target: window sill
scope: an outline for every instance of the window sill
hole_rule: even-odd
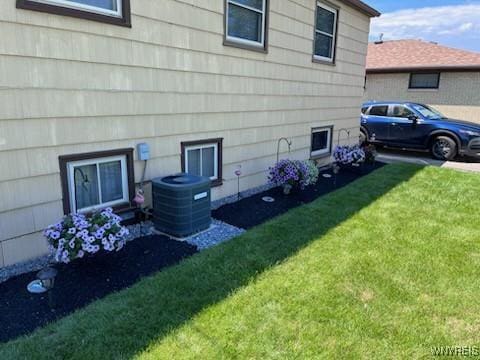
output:
[[[312,58],[312,62],[315,63],[327,65],[334,66],[336,65],[334,60],[330,61],[317,58],[314,55]]]
[[[245,44],[231,40],[224,39],[223,44],[225,46],[240,48],[240,49],[253,51],[265,54],[268,54],[268,50],[266,46],[257,46],[253,45]]]
[[[17,0],[16,4],[16,8],[20,9],[31,10],[46,13],[57,15],[68,16],[88,20],[95,21],[120,26],[131,28],[132,27],[131,20],[129,0],[123,0],[124,8],[124,17],[118,17],[100,14],[88,11],[80,10],[72,8],[27,0]]]
[[[331,156],[331,152],[327,152],[329,153],[319,154],[315,155],[311,154],[310,157],[311,160],[316,160],[323,159],[327,158]]]
[[[439,90],[439,88],[408,88],[408,92],[438,92]]]

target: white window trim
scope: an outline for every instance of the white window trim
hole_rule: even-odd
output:
[[[311,145],[312,149],[311,153],[311,157],[314,157],[323,155],[330,154],[331,150],[332,132],[332,128],[330,127],[321,127],[317,128],[313,128],[311,134]],[[321,133],[322,132],[327,132],[327,142],[326,147],[327,148],[314,151],[313,150],[313,134],[317,133]]]
[[[194,150],[200,150],[200,171],[202,171],[202,163],[203,159],[202,154],[202,149],[214,147],[214,175],[209,179],[213,180],[211,181],[218,180],[218,143],[207,143],[205,144],[185,146],[185,162],[184,166],[185,172],[188,172],[188,163],[189,151]]]
[[[314,53],[314,59],[333,63],[334,57],[335,56],[336,40],[337,25],[338,17],[338,9],[333,8],[320,2],[317,2],[317,6],[326,10],[334,14],[333,34],[331,34],[321,31],[317,29],[317,21],[318,11],[316,12],[315,21],[314,27],[315,31],[314,35],[320,34],[331,37],[332,39],[331,54],[333,55],[330,57],[326,57],[315,54],[316,40],[316,36],[314,36],[314,47],[313,45]]]
[[[113,17],[122,18],[123,16],[123,7],[122,0],[116,0],[118,10],[114,11],[94,6],[83,4],[68,0],[32,0],[34,2],[57,6],[94,13]]]
[[[257,9],[244,4],[239,3],[234,0],[226,0],[226,12],[225,17],[226,25],[225,32],[226,32],[225,36],[226,40],[237,43],[257,47],[264,48],[265,44],[265,34],[266,28],[265,30],[266,16],[266,1],[268,0],[263,0],[263,6],[262,10]],[[261,40],[260,42],[245,39],[229,35],[229,10],[230,4],[231,4],[262,14]]]
[[[72,213],[83,213],[90,212],[104,208],[126,203],[128,203],[129,199],[128,177],[127,164],[127,160],[125,155],[121,155],[119,156],[115,156],[68,162],[67,165],[68,183],[68,187],[70,199],[70,209]],[[79,209],[76,208],[75,177],[75,168],[80,166],[91,165],[97,165],[97,175],[99,190],[99,202],[102,198],[100,172],[98,169],[99,164],[110,162],[114,161],[121,161],[122,183],[123,198],[121,199],[105,203],[101,203],[97,205],[85,208]]]

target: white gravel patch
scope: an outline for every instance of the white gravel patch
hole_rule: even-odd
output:
[[[199,251],[204,250],[230,240],[244,233],[245,230],[220,221],[212,218],[212,223],[211,227],[207,230],[200,233],[184,239],[187,242],[192,245],[196,246]]]

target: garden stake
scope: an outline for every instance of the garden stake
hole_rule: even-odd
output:
[[[237,169],[236,171],[235,169],[235,174],[237,177],[237,201],[240,200],[241,196],[240,191],[240,183],[241,169],[241,165],[239,165]]]

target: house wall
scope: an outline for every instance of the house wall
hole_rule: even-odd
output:
[[[0,7],[0,182],[0,268],[46,253],[47,247],[39,232],[63,215],[58,156],[69,154],[132,147],[141,142],[150,143],[151,156],[146,180],[180,171],[180,141],[223,137],[223,185],[212,190],[214,200],[236,192],[235,166],[242,164],[242,190],[266,183],[266,169],[275,162],[277,139],[285,135],[293,140],[291,158],[309,158],[310,128],[335,124],[334,140],[339,128],[352,129],[351,142],[358,138],[358,114],[363,95],[364,73],[369,27],[369,17],[339,1],[328,0],[340,7],[336,66],[312,63],[312,55],[315,0],[293,0],[271,1],[268,55],[223,45],[223,1],[197,0],[132,0],[132,29],[74,18],[16,9],[14,0],[1,0]],[[135,179],[140,182],[142,162],[135,162]]]
[[[409,73],[387,74],[368,74],[366,83],[365,100],[374,100],[383,101],[388,100],[420,102],[433,106],[449,117],[459,119],[467,120],[480,123],[480,72],[445,72],[441,74],[439,89],[419,90],[420,89],[409,90]]]

